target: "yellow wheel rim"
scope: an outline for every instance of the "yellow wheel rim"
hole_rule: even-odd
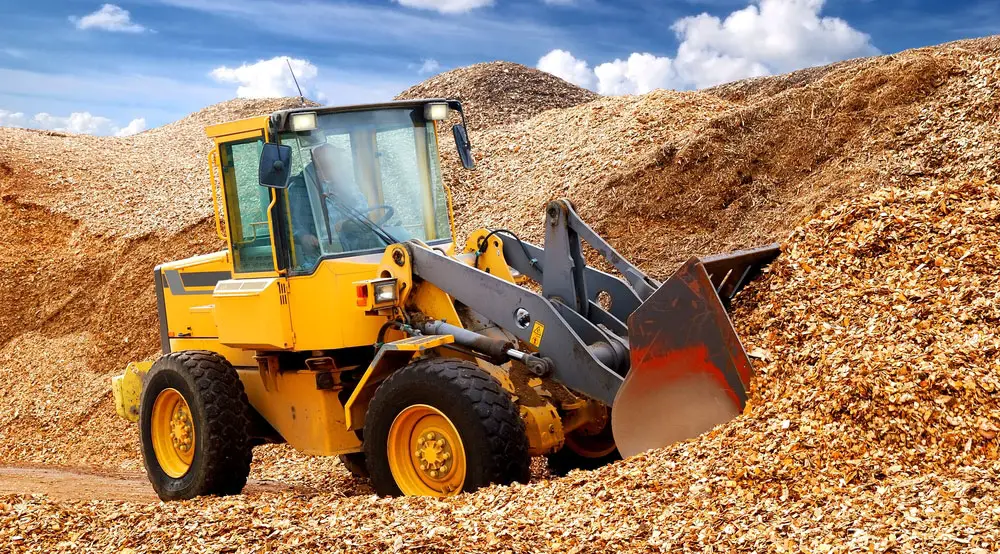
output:
[[[390,428],[387,443],[387,457],[393,477],[403,494],[419,496],[449,496],[461,492],[466,475],[466,456],[460,435],[450,420],[440,411],[429,405],[417,404],[404,409],[395,419]]]
[[[173,478],[179,478],[186,474],[192,464],[195,448],[195,429],[189,406],[180,392],[172,387],[161,391],[155,399],[152,410],[150,427],[152,444],[157,461],[164,473]]]

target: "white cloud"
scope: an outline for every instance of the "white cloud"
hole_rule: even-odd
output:
[[[121,137],[134,135],[146,130],[146,122],[145,118],[135,118],[127,126],[116,131],[115,136]]]
[[[21,50],[13,48],[5,48],[1,49],[0,48],[0,52],[7,56],[14,58],[22,59],[27,57],[26,53]]]
[[[97,29],[114,32],[141,33],[148,29],[144,26],[133,22],[129,12],[114,4],[104,4],[101,8],[94,12],[79,18],[74,16],[69,18],[80,30]]]
[[[124,128],[119,127],[111,120],[107,118],[93,115],[88,112],[75,112],[66,117],[54,116],[44,111],[29,119],[23,112],[13,112],[0,109],[0,126],[29,128],[83,134],[126,136],[132,135],[143,131],[146,127],[145,118],[134,119]]]
[[[666,57],[658,57],[649,53],[632,53],[626,61],[616,59],[615,61],[602,64],[596,67],[594,71],[597,78],[597,84],[598,92],[602,94],[642,94],[658,88],[666,88],[677,85],[678,81],[672,60]]]
[[[236,95],[242,98],[259,98],[293,96],[298,96],[296,85],[288,66],[290,63],[304,95],[309,97],[312,85],[318,74],[318,68],[307,60],[280,56],[265,60],[261,60],[253,64],[243,64],[235,69],[223,65],[211,71],[210,76],[220,83],[238,83]]]
[[[13,112],[0,109],[0,127],[25,127],[27,120],[23,112]]]
[[[634,53],[626,60],[617,60],[598,65],[590,76],[587,64],[562,50],[554,50],[539,60],[538,68],[604,94],[644,93],[655,88],[702,88],[744,78],[761,76],[829,63],[846,58],[877,54],[878,50],[871,44],[869,36],[853,28],[844,20],[820,15],[825,0],[754,0],[745,8],[732,12],[724,19],[705,14],[678,19],[671,27],[680,43],[674,57],[659,57],[646,53]]]
[[[396,0],[400,5],[413,8],[432,10],[447,14],[464,13],[471,11],[478,8],[490,6],[494,5],[494,0]]]
[[[422,75],[436,73],[440,71],[441,67],[440,63],[434,59],[424,59],[422,63],[418,69],[418,73]]]
[[[556,49],[539,59],[537,65],[538,69],[552,74],[578,86],[592,89],[596,82],[594,73],[585,61],[577,59],[568,51]]]
[[[764,69],[770,72],[786,72],[805,67],[825,64],[851,57],[874,54],[878,52],[871,44],[869,36],[853,28],[841,18],[820,16],[825,0],[759,0],[743,9],[733,12],[723,20],[706,14],[680,19],[672,27],[681,41],[678,51],[678,63],[691,63],[700,69],[706,60],[715,60],[708,67],[719,70],[718,79],[705,79],[716,84],[741,65],[747,77]]]

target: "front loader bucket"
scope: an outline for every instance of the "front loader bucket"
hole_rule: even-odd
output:
[[[727,307],[734,296],[781,252],[777,244],[766,247],[705,258],[692,258],[633,312],[628,321],[631,368],[617,394],[612,410],[612,428],[619,451],[625,457],[695,437],[739,415],[745,407],[752,367],[727,314]]]

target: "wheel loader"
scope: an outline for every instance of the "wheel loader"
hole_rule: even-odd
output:
[[[162,264],[153,269],[162,355],[154,362],[134,362],[111,381],[118,415],[137,423],[147,475],[159,497],[166,500],[240,493],[248,478],[253,446],[282,441],[309,455],[338,456],[352,473],[369,478],[376,494],[448,496],[496,483],[527,482],[531,456],[544,456],[555,473],[590,467],[696,436],[742,413],[753,368],[726,314],[733,297],[780,253],[777,245],[690,260],[663,284],[640,271],[582,221],[569,200],[554,200],[543,209],[544,246],[533,245],[506,229],[479,229],[461,243],[456,236],[449,189],[442,182],[439,138],[450,127],[460,163],[468,170],[475,165],[461,102],[445,98],[342,107],[304,107],[207,127],[215,146],[207,156],[216,230],[226,250]],[[606,272],[586,263],[602,257]]]

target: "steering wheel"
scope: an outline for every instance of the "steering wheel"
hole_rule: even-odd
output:
[[[362,211],[369,213],[378,210],[384,210],[383,215],[379,218],[372,221],[377,225],[381,225],[385,223],[392,218],[395,212],[393,207],[385,204],[373,206],[363,210]]]

